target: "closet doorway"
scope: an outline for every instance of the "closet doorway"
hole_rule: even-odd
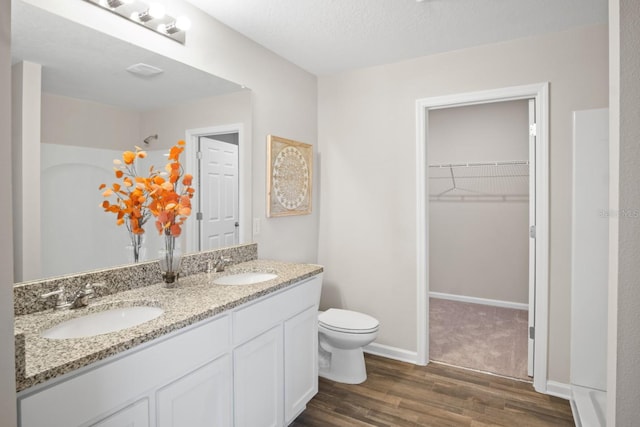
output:
[[[533,376],[532,365],[528,366],[528,326],[534,325],[528,314],[529,291],[530,197],[530,177],[529,146],[535,142],[530,132],[535,105],[533,100],[524,99],[429,110],[427,147],[429,208],[429,304],[430,320],[429,337],[429,360],[528,381]]]
[[[528,320],[519,312],[521,340],[527,340],[526,349],[528,364],[526,373],[534,378],[534,387],[540,392],[546,392],[548,285],[548,180],[547,122],[548,84],[543,84],[417,100],[418,136],[417,140],[418,212],[418,362],[427,363],[430,357],[429,340],[429,295],[441,297],[437,302],[469,304],[463,311],[468,314],[481,303],[488,302],[511,309],[528,308]],[[482,122],[445,125],[448,117],[455,122],[455,115],[471,117],[499,113],[500,109],[508,112],[505,123],[523,128],[520,141],[510,145],[505,141],[500,142]],[[457,146],[451,139],[462,130],[477,138],[466,138]],[[496,353],[496,348],[476,351]],[[483,133],[489,136],[486,142],[481,142]],[[492,314],[492,308],[478,315]],[[520,235],[508,244],[511,235]],[[511,265],[501,268],[501,260]],[[524,367],[520,366],[520,375],[506,375],[521,377]]]

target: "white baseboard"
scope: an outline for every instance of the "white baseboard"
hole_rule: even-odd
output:
[[[547,394],[567,400],[571,400],[572,394],[571,386],[569,384],[548,380],[545,394]]]
[[[470,303],[487,305],[513,309],[528,310],[529,306],[525,303],[521,303],[506,301],[474,297],[452,294],[436,292],[430,292],[429,294],[430,298],[435,298]]]
[[[606,391],[573,385],[571,387],[572,394],[571,407],[575,422],[577,427],[606,427]]]
[[[417,352],[407,350],[376,343],[375,342],[364,347],[363,351],[369,354],[375,355],[413,364],[417,364]]]

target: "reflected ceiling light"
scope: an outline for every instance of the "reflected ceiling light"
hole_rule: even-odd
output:
[[[165,9],[164,5],[154,2],[147,3],[141,0],[84,0],[109,11],[130,21],[184,44],[186,37],[185,32],[190,28],[191,24],[190,20],[183,16],[176,18],[165,14]]]

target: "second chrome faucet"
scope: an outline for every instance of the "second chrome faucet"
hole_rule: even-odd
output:
[[[231,262],[233,260],[230,258],[226,258],[222,255],[221,254],[219,258],[214,258],[209,260],[207,264],[207,268],[206,272],[208,273],[217,272],[223,272],[225,267],[227,263]]]

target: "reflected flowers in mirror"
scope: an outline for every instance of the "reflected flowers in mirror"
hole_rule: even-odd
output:
[[[139,177],[136,168],[136,160],[146,158],[146,152],[136,145],[135,151],[124,151],[121,159],[115,159],[113,168],[115,176],[121,182],[115,182],[109,187],[104,183],[99,186],[99,190],[104,190],[102,194],[107,200],[103,201],[101,205],[105,212],[110,212],[116,215],[116,223],[119,227],[124,224],[128,230],[132,251],[132,261],[137,262],[141,261],[141,256],[145,224],[151,216],[149,208],[150,200],[148,196],[151,191],[152,178],[158,174],[151,165],[148,178]]]

